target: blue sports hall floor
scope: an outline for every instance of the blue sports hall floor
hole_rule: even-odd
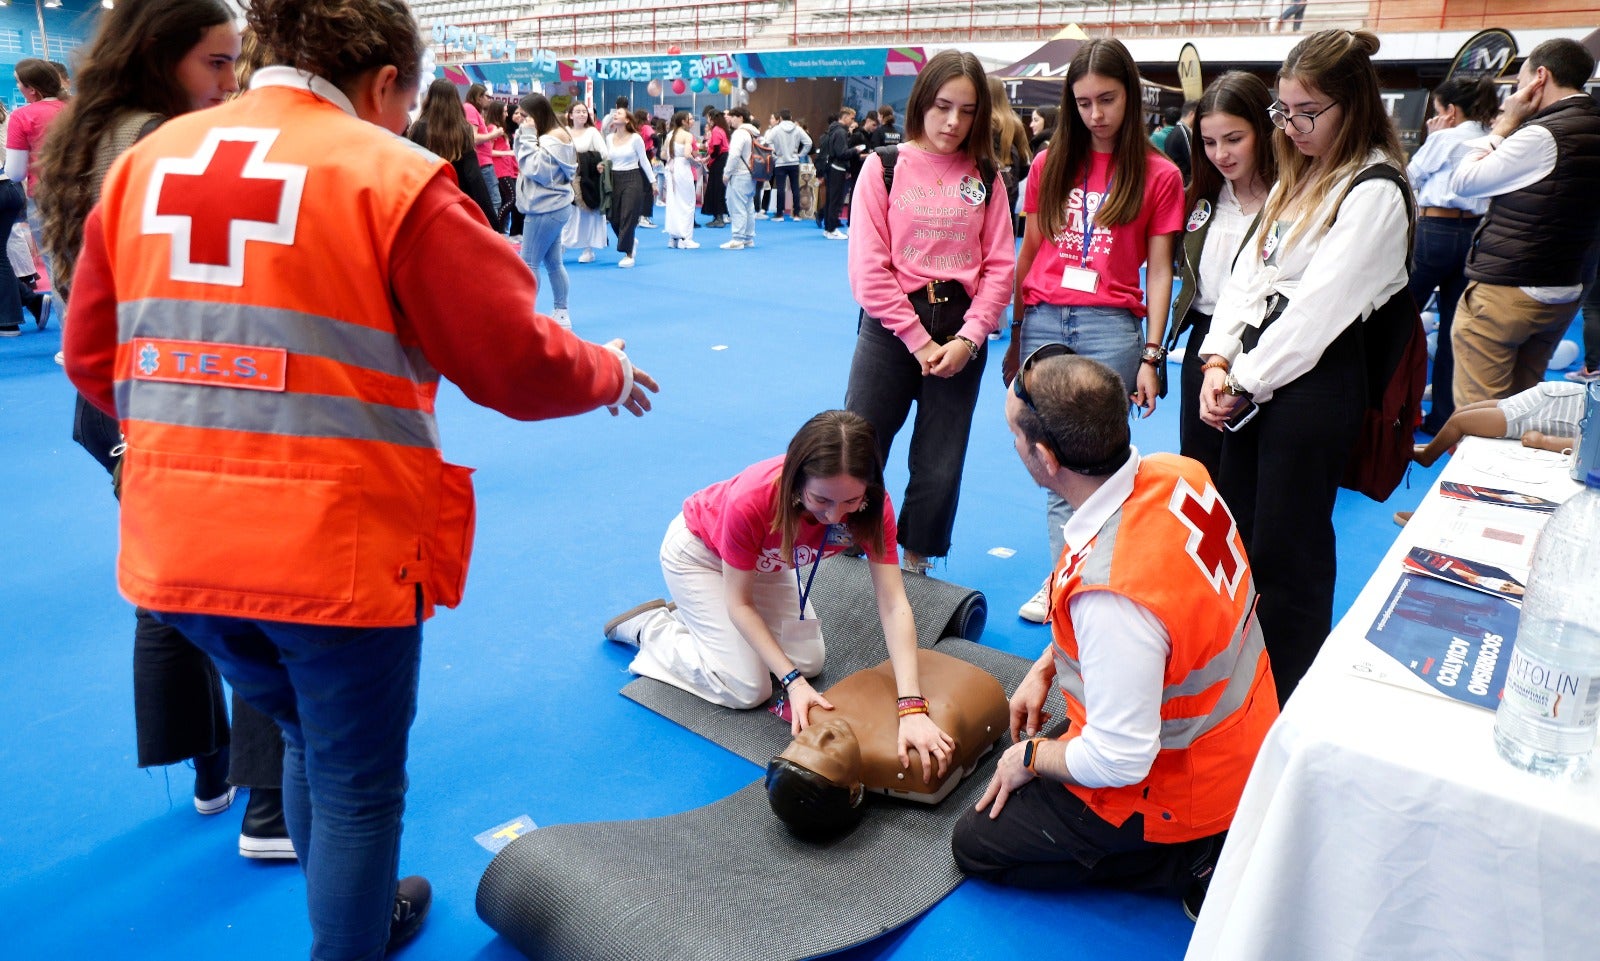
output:
[[[569,251],[574,326],[588,339],[626,338],[630,354],[664,386],[645,420],[597,414],[525,425],[469,404],[454,386],[443,389],[438,410],[449,458],[475,467],[480,523],[466,602],[426,627],[419,713],[413,731],[402,872],[428,875],[436,892],[431,918],[402,958],[513,961],[521,956],[475,916],[474,889],[491,856],[474,836],[523,815],[540,825],[667,815],[717,801],[760,776],[760,769],[619,696],[629,652],[601,638],[601,623],[618,611],[664,591],[656,557],[662,533],[686,494],[779,451],[807,416],[842,403],[857,319],[844,268],[847,244],[827,241],[810,223],[759,223],[755,250],[720,251],[727,230],[699,230],[700,250],[668,250],[662,232],[643,232],[638,268],[619,271],[613,250],[582,266]],[[0,614],[0,902],[6,909],[0,956],[9,959],[303,958],[309,943],[301,875],[292,864],[243,860],[235,851],[243,798],[224,815],[202,818],[191,805],[191,770],[136,768],[130,666],[132,610],[115,589],[116,510],[105,473],[70,439],[72,389],[51,358],[61,345],[58,324],[36,333],[29,324],[20,338],[0,340],[0,484],[8,505],[0,533],[0,564],[12,583]],[[1116,892],[1026,893],[969,881],[910,925],[842,955],[854,959],[993,958],[1034,955],[1044,943],[1058,957],[1168,961],[1182,957],[1192,926],[1175,900]],[[1005,426],[997,354],[984,374],[951,556],[935,574],[986,591],[992,608],[984,643],[1031,658],[1047,643],[1046,631],[1014,616],[1048,567],[1042,495],[1019,464]],[[1346,608],[1394,536],[1390,513],[1413,506],[1435,476],[1418,468],[1386,505],[1341,494],[1338,611]],[[1132,429],[1142,451],[1176,449],[1176,394]],[[472,288],[495,277],[463,278],[454,323],[474,323]],[[891,495],[904,490],[904,432],[889,468]]]

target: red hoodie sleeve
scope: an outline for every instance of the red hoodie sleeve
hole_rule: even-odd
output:
[[[520,420],[546,419],[577,414],[618,402],[632,375],[625,362],[603,346],[584,341],[535,311],[536,283],[532,272],[501,236],[490,229],[472,203],[441,173],[422,191],[398,232],[391,254],[391,288],[399,314],[401,340],[419,345],[428,360],[474,402]],[[461,278],[486,278],[468,297],[462,297]]]
[[[85,397],[106,414],[115,417],[114,378],[118,340],[116,295],[110,271],[100,207],[97,203],[85,224],[83,246],[76,265],[66,321],[63,325],[63,348],[65,369],[70,380]]]

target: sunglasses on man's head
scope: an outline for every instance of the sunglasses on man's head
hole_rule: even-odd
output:
[[[1040,414],[1024,383],[1026,375],[1036,363],[1049,358],[1059,356],[1075,355],[1076,351],[1067,345],[1059,343],[1047,343],[1033,350],[1023,362],[1012,382],[1013,393],[1036,415]]]

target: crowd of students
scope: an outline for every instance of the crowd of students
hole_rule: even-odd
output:
[[[30,212],[70,312],[63,359],[80,394],[78,437],[118,480],[123,533],[118,582],[140,609],[137,651],[168,653],[135,671],[151,704],[140,725],[223,718],[217,672],[280,730],[279,852],[306,870],[316,957],[376,957],[415,933],[432,895],[420,877],[397,881],[406,741],[414,711],[422,620],[459,599],[470,547],[471,494],[465,471],[443,462],[431,400],[442,375],[478,402],[520,419],[564,416],[603,406],[644,415],[656,383],[614,343],[593,345],[570,334],[564,246],[591,260],[613,230],[622,268],[633,266],[659,190],[668,249],[696,249],[696,228],[731,226],[727,250],[753,247],[760,205],[752,153],[759,138],[774,152],[774,220],[796,209],[810,136],[783,111],[760,133],[746,107],[707,112],[704,143],[681,111],[661,130],[623,101],[602,118],[577,102],[561,117],[541,93],[509,106],[434,81],[415,116],[423,38],[401,0],[258,0],[249,11],[254,57],[217,0],[125,0],[103,17],[55,134],[8,150],[6,175],[29,182]],[[825,697],[806,688],[824,658],[819,635],[788,628],[807,604],[760,578],[857,543],[867,553],[901,692],[918,699],[899,567],[922,573],[950,550],[966,448],[989,343],[1010,313],[1011,338],[1000,368],[1019,439],[1053,375],[1048,354],[1075,353],[1146,417],[1166,393],[1166,354],[1187,334],[1179,395],[1183,482],[1206,475],[1235,520],[1261,595],[1257,613],[1279,700],[1288,698],[1331,627],[1335,554],[1333,503],[1364,408],[1361,321],[1393,296],[1453,298],[1455,273],[1411,270],[1459,251],[1461,227],[1426,222],[1488,216],[1487,239],[1460,266],[1486,296],[1524,296],[1504,381],[1518,380],[1591,276],[1600,111],[1579,89],[1594,63],[1571,41],[1550,41],[1531,52],[1506,109],[1483,140],[1468,139],[1490,115],[1482,88],[1436,91],[1435,142],[1407,163],[1378,91],[1374,34],[1330,29],[1297,43],[1270,89],[1260,78],[1232,71],[1211,82],[1184,127],[1194,146],[1190,178],[1151,143],[1140,115],[1138,67],[1118,40],[1087,40],[1070,63],[1058,111],[1036,110],[1026,131],[973,55],[949,50],[931,57],[913,86],[903,132],[889,107],[857,124],[845,109],[824,134],[825,234],[847,240],[849,280],[860,309],[843,414],[823,418],[795,440],[835,458],[805,477],[777,458],[690,498],[661,552],[678,604],[654,603],[608,623],[606,635],[639,646],[634,669],[734,707],[760,703],[776,678],[792,694],[797,729]],[[1064,436],[1072,424],[1051,422],[1044,451],[1106,450],[1104,459],[1050,459],[1046,516],[1052,556],[1066,563],[1076,492],[1127,480],[1132,447]],[[231,799],[223,737],[164,739],[141,732],[141,764],[197,756],[196,807],[221,811]],[[163,351],[209,342],[266,389],[219,390],[216,367],[162,369]],[[173,225],[248,201],[259,229],[238,245]],[[909,481],[897,514],[882,486],[883,464],[913,405]],[[218,162],[253,150],[274,152],[251,176],[285,183],[269,211]],[[449,323],[454,282],[467,273],[496,275],[472,326]],[[940,758],[949,738],[918,711],[902,714],[902,748]],[[1518,216],[1564,204],[1554,232],[1505,242],[1499,204]],[[60,72],[17,71],[41,102],[59,101]],[[1036,620],[1062,616],[1051,580],[1019,613]],[[533,310],[540,267],[555,298],[551,319]],[[1466,288],[1476,337],[1496,316]],[[180,197],[163,178],[205,159]],[[235,64],[265,65],[238,99]],[[1527,256],[1541,267],[1502,292]],[[44,124],[22,116],[7,145]],[[495,232],[519,235],[521,264]],[[1476,355],[1472,383],[1484,383],[1490,364]],[[851,232],[839,223],[848,184]]]

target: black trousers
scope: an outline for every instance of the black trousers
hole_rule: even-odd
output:
[[[841,214],[847,195],[847,172],[835,169],[832,164],[824,165],[824,175],[826,198],[823,222],[824,228],[829,231],[838,230],[841,224]]]
[[[622,257],[633,256],[635,249],[635,234],[641,215],[641,195],[649,191],[645,181],[640,177],[627,175],[627,171],[623,171],[613,179],[613,191],[610,201],[609,220],[617,238],[617,249]]]
[[[729,213],[726,197],[727,193],[723,177],[729,156],[725,152],[708,166],[700,213],[715,218],[726,218]]]
[[[1331,628],[1336,567],[1336,543],[1333,514],[1339,484],[1362,420],[1366,387],[1358,324],[1351,326],[1330,345],[1311,371],[1275,391],[1251,422],[1236,433],[1224,433],[1217,487],[1239,524],[1259,595],[1258,614],[1281,702],[1285,702],[1314,659]]]
[[[1089,885],[1105,885],[1131,890],[1155,890],[1181,895],[1204,868],[1214,863],[1223,838],[1222,834],[1179,844],[1160,844],[1144,839],[1144,816],[1135,813],[1119,828],[1102,819],[1074,794],[1058,783],[1035,779],[1009,796],[999,817],[991,819],[988,811],[965,810],[952,833],[952,849],[957,865],[970,876],[1005,885],[1037,889],[1058,889]]]
[[[637,198],[638,204],[639,217],[647,219],[652,217],[655,204],[655,179],[653,170],[640,167],[638,181],[642,189]]]
[[[776,200],[773,212],[774,217],[784,216],[785,200],[785,184],[788,183],[793,216],[799,217],[801,203],[799,183],[799,164],[788,166],[774,166],[774,188],[776,192]]]
[[[506,233],[508,222],[511,228],[510,236],[521,236],[525,217],[515,204],[515,177],[500,177],[497,179],[500,204],[496,224],[497,232]]]
[[[1202,462],[1215,481],[1219,473],[1223,443],[1223,433],[1200,420],[1199,396],[1204,382],[1201,358],[1198,351],[1209,331],[1211,316],[1191,309],[1188,316],[1191,326],[1180,371],[1180,454]]]
[[[874,427],[880,454],[886,462],[895,436],[907,418],[913,401],[917,408],[908,455],[910,477],[898,517],[898,541],[901,546],[930,558],[949,553],[971,423],[987,355],[987,342],[959,374],[949,378],[922,375],[919,362],[898,338],[862,311],[858,321],[858,338],[848,382],[844,407],[868,420]]]

